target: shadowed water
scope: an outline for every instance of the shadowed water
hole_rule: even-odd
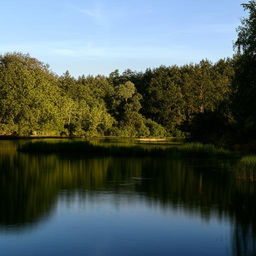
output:
[[[188,158],[182,159],[151,158],[145,157],[140,158],[100,157],[80,158],[53,155],[43,156],[17,153],[16,148],[20,141],[0,141],[0,255],[8,256],[51,255],[121,255],[126,256],[145,255],[149,256],[178,255],[256,255],[256,184],[240,177],[245,173],[235,160],[199,159]]]

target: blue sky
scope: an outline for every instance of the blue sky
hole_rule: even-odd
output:
[[[60,74],[68,70],[75,76],[82,74],[107,74],[116,69],[123,71],[128,68],[139,71],[145,70],[148,66],[152,68],[161,65],[184,64],[198,61],[203,58],[207,58],[213,61],[223,57],[232,56],[233,52],[233,43],[236,37],[236,28],[240,23],[240,19],[244,14],[241,4],[243,0],[104,0],[0,0],[1,11],[0,28],[1,33],[0,42],[0,53],[15,51],[21,51],[48,63],[53,71]]]

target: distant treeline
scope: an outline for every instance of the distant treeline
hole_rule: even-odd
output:
[[[183,135],[181,125],[186,121],[191,121],[194,115],[208,111],[214,111],[222,101],[228,99],[231,91],[231,83],[234,71],[232,60],[220,60],[216,65],[205,60],[196,65],[161,67],[153,70],[149,69],[139,73],[128,70],[121,74],[117,70],[108,76],[81,76],[76,79],[67,72],[61,76],[52,73],[46,65],[31,57],[20,53],[8,53],[0,57],[0,134],[32,135],[61,135],[93,136],[102,135],[125,136],[178,136]]]
[[[154,69],[148,69],[144,72],[136,72],[127,70],[121,74],[116,70],[108,76],[82,76],[75,78],[67,72],[61,76],[54,74],[47,65],[28,55],[20,53],[8,53],[0,57],[0,135],[56,135],[79,136],[122,136],[129,137],[154,136],[158,137],[173,136],[187,136],[205,142],[217,142],[224,144],[245,137],[250,139],[255,137],[256,131],[256,9],[256,2],[252,0],[242,6],[249,11],[249,16],[242,21],[242,25],[238,29],[238,38],[235,44],[236,51],[233,59],[222,59],[215,63],[203,59],[199,64],[192,64],[181,66],[164,66]]]

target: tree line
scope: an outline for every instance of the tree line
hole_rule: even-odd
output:
[[[155,136],[159,137],[172,136],[186,136],[200,141],[226,143],[234,137],[238,140],[246,135],[247,138],[254,138],[256,127],[256,68],[256,0],[252,0],[242,6],[249,12],[238,29],[238,38],[235,44],[235,53],[232,58],[222,59],[214,63],[208,60],[203,60],[199,63],[180,66],[163,66],[153,69],[148,69],[144,72],[136,72],[128,69],[121,74],[117,69],[108,76],[81,76],[77,78],[72,77],[68,71],[59,77],[50,70],[49,66],[26,54],[18,53],[7,53],[0,56],[0,135],[56,135],[79,136],[111,136],[140,137]]]
[[[149,69],[144,72],[135,72],[127,70],[121,74],[116,70],[108,76],[82,76],[75,78],[67,72],[60,77],[53,73],[48,66],[34,58],[20,53],[8,53],[0,57],[0,128],[1,134],[33,135],[60,135],[93,136],[102,135],[125,136],[179,136],[184,134],[181,128],[182,122],[190,120],[195,114],[204,112],[208,110],[215,110],[219,102],[227,98],[230,93],[231,78],[233,74],[232,60],[221,60],[214,64],[206,60],[194,65],[164,67],[164,66],[154,69]]]

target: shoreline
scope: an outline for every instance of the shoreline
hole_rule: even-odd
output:
[[[86,137],[80,136],[36,136],[22,136],[4,135],[0,135],[0,140],[10,140],[29,139],[130,139],[139,141],[152,142],[162,142],[170,140],[178,140],[183,139],[185,138],[171,137],[161,138],[151,137],[145,138],[147,137],[129,137],[109,136],[84,136]]]

